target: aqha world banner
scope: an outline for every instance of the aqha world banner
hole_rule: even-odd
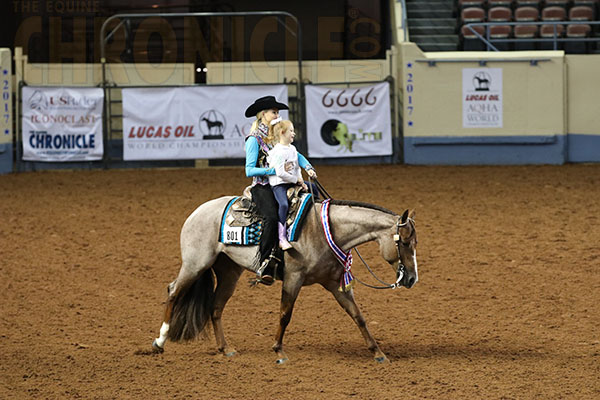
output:
[[[241,158],[245,157],[245,139],[255,118],[245,118],[244,112],[257,98],[272,94],[281,102],[288,104],[288,94],[286,85],[261,85],[259,86],[233,86],[123,89],[123,126],[124,160],[157,160]],[[287,118],[287,111],[282,111],[282,117]]]
[[[102,124],[102,115],[104,96],[102,88],[63,88],[33,87],[25,86],[22,91],[23,109],[22,124],[23,128],[23,160],[52,162],[101,160],[103,155]]]

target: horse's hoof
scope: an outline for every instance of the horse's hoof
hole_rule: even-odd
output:
[[[153,351],[156,353],[162,353],[164,352],[164,348],[158,345],[157,341],[155,338],[152,344]]]
[[[238,353],[235,351],[231,351],[227,353],[225,353],[223,354],[227,357],[232,357],[236,355]]]
[[[388,364],[390,363],[389,359],[385,356],[380,356],[382,357],[375,357],[376,362],[380,364]]]
[[[276,364],[280,365],[283,364],[288,361],[288,358],[281,358],[276,360]]]

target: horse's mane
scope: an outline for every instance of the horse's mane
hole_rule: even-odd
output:
[[[347,200],[343,200],[331,199],[329,204],[335,205],[350,206],[366,208],[375,210],[380,211],[392,215],[397,216],[398,214],[392,211],[377,205],[357,201]]]

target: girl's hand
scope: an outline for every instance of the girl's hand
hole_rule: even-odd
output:
[[[317,177],[316,171],[313,169],[311,169],[307,171],[307,173],[311,178],[316,179]]]
[[[301,184],[303,190],[307,192],[308,192],[308,187],[303,181]]]

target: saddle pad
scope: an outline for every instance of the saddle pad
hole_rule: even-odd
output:
[[[224,211],[222,218],[219,241],[226,244],[247,245],[255,245],[259,244],[260,238],[262,231],[261,222],[258,221],[245,226],[231,226],[226,222],[228,214],[232,206],[240,197],[234,197],[227,205]]]
[[[226,206],[222,218],[219,239],[221,243],[247,246],[259,244],[262,231],[262,225],[260,220],[256,222],[247,224],[244,226],[238,226],[239,222],[232,226],[226,222],[232,218],[227,218],[231,212],[232,205],[240,198],[235,196]],[[296,241],[299,236],[306,216],[310,209],[309,202],[313,196],[309,193],[303,193],[299,199],[300,203],[295,214],[288,216],[288,223],[291,219],[292,222],[288,224],[287,235],[289,241]]]

